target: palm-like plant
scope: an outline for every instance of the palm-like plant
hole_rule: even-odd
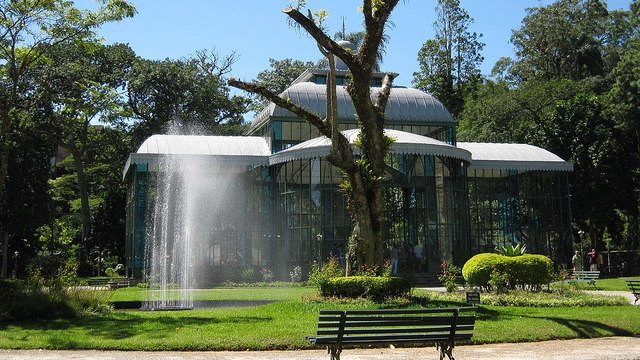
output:
[[[509,245],[501,247],[496,247],[496,252],[502,255],[511,257],[524,255],[526,252],[526,245],[517,244],[515,247],[513,245]]]

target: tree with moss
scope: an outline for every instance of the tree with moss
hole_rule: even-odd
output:
[[[398,0],[363,0],[360,10],[364,18],[365,34],[359,49],[355,51],[343,48],[326,33],[322,26],[322,21],[328,14],[323,10],[313,13],[309,10],[307,15],[303,14],[304,1],[299,1],[297,6],[282,10],[293,24],[305,30],[316,42],[320,50],[328,59],[330,72],[327,83],[327,116],[323,117],[297,104],[258,84],[233,79],[229,80],[229,85],[254,93],[260,94],[281,107],[291,111],[318,129],[321,134],[332,140],[332,150],[327,160],[342,171],[344,180],[342,185],[353,224],[353,231],[349,241],[347,274],[351,273],[349,266],[382,267],[383,233],[382,211],[384,207],[383,196],[383,182],[386,165],[384,160],[394,140],[384,135],[386,106],[391,91],[394,74],[386,74],[381,88],[373,99],[370,86],[378,55],[385,36],[389,16],[398,3]],[[338,129],[337,116],[334,56],[342,60],[350,72],[351,81],[346,85],[346,89],[351,98],[360,124],[360,133],[355,145],[360,151],[361,155],[356,155],[348,140]]]

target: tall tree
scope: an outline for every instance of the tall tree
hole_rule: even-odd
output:
[[[590,239],[597,242],[597,248],[601,249],[605,247],[605,243],[598,241],[603,239],[603,232],[606,228],[611,233],[618,233],[622,230],[616,225],[619,211],[628,214],[637,212],[637,202],[633,187],[634,175],[633,161],[626,155],[620,132],[614,126],[614,122],[605,116],[605,107],[604,98],[588,94],[578,94],[573,99],[557,102],[554,112],[547,122],[539,127],[537,144],[552,151],[562,157],[575,163],[575,169],[570,175],[570,191],[572,195],[572,213],[579,228],[588,230]],[[601,191],[604,189],[615,189],[615,191]]]
[[[613,84],[609,92],[605,98],[608,105],[609,115],[613,120],[623,136],[626,147],[626,163],[623,169],[634,169],[633,178],[635,184],[636,194],[640,188],[640,135],[640,1],[635,0],[632,4],[628,14],[622,16],[630,22],[631,26],[620,26],[631,29],[630,35],[621,43],[626,50],[620,54],[619,60],[611,73]],[[622,216],[626,223],[625,240],[625,248],[636,249],[640,248],[640,240],[637,236],[640,232],[640,202],[635,195],[629,198],[639,201],[633,210],[627,209],[627,213]]]
[[[594,76],[601,76],[603,72],[603,44],[608,13],[605,4],[598,0],[559,0],[547,6],[527,9],[527,15],[523,20],[523,26],[512,34],[511,41],[515,46],[517,62],[513,69],[520,79],[545,81],[554,78],[568,78],[574,80],[579,80]]]
[[[134,112],[134,121],[132,128],[134,143],[139,144],[152,134],[165,133],[172,124],[187,132],[186,128],[198,128],[202,134],[218,134],[222,124],[233,125],[241,124],[249,99],[239,96],[231,96],[225,78],[235,60],[234,54],[221,58],[215,53],[199,52],[195,57],[179,60],[169,60],[155,61],[139,59],[135,62],[127,89],[130,105]]]
[[[86,171],[86,153],[89,147],[89,136],[97,131],[92,125],[92,122],[127,117],[129,112],[122,94],[127,73],[131,68],[135,55],[127,45],[118,44],[108,46],[80,41],[52,51],[50,60],[45,67],[44,86],[49,95],[53,127],[57,129],[56,144],[70,151],[73,161],[80,204],[81,225],[80,244],[86,249],[89,238],[92,232],[90,201],[90,186]]]
[[[317,43],[322,53],[327,55],[331,64],[334,55],[341,59],[350,71],[352,77],[346,89],[351,98],[360,123],[361,130],[357,144],[361,151],[361,156],[357,157],[353,151],[347,138],[338,131],[335,102],[335,69],[330,69],[330,74],[327,84],[327,118],[322,118],[317,114],[286,99],[258,84],[245,82],[235,79],[229,81],[230,85],[265,96],[277,105],[291,111],[318,129],[320,133],[331,139],[332,149],[327,161],[343,171],[344,180],[343,187],[354,226],[348,250],[349,261],[361,266],[382,266],[382,241],[383,179],[386,166],[385,159],[393,141],[384,135],[385,117],[385,109],[392,86],[393,74],[386,74],[382,87],[372,101],[370,85],[379,51],[384,38],[385,30],[390,15],[399,0],[363,0],[361,9],[364,17],[365,36],[357,52],[352,52],[343,48],[323,31],[322,26],[314,21],[314,16],[309,10],[307,17],[301,12],[304,1],[299,1],[297,7],[282,10],[292,22],[305,30]],[[315,19],[322,20],[322,12],[317,12]]]
[[[30,89],[26,88],[27,84],[24,80],[25,75],[33,65],[38,63],[55,48],[63,47],[75,41],[92,37],[94,30],[106,22],[117,21],[133,16],[136,11],[132,5],[122,0],[100,0],[98,9],[94,11],[81,11],[75,8],[72,2],[61,0],[26,0],[22,1],[4,0],[0,2],[0,58],[2,62],[0,77],[5,89],[0,95],[0,194],[5,190],[5,183],[8,172],[13,129],[20,117],[20,113],[28,109]],[[1,277],[7,277],[8,234],[1,228],[3,243],[2,249],[3,263]]]
[[[436,32],[435,39],[427,40],[419,51],[418,56],[420,71],[414,73],[413,84],[419,89],[431,93],[444,104],[454,117],[458,118],[464,106],[464,99],[480,84],[481,80],[479,67],[484,59],[481,53],[485,44],[479,41],[483,34],[469,32],[469,25],[474,22],[466,10],[460,7],[460,0],[439,0],[436,8],[437,18],[433,25]]]

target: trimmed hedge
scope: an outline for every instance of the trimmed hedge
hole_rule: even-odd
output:
[[[319,288],[321,296],[330,296],[350,298],[369,298],[375,300],[379,300],[406,295],[410,294],[411,288],[411,282],[407,279],[395,277],[350,276],[348,277],[337,277],[328,279],[320,284]]]
[[[533,254],[526,254],[519,256],[511,257],[493,253],[482,253],[474,256],[466,262],[462,269],[462,273],[466,282],[473,286],[489,287],[492,273],[496,273],[506,275],[508,279],[508,287],[513,289],[519,287],[523,289],[527,287],[537,288],[552,281],[553,269],[553,263],[549,258],[543,255]]]

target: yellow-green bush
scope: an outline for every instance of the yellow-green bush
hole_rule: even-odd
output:
[[[505,279],[507,288],[537,288],[544,284],[548,284],[552,279],[553,269],[553,265],[550,259],[544,255],[532,254],[526,254],[519,256],[512,257],[491,253],[482,253],[474,256],[466,262],[462,269],[462,273],[466,282],[473,286],[487,287],[491,284],[493,272],[493,280],[498,279]],[[495,275],[504,275],[499,277]]]
[[[473,286],[479,286],[486,287],[490,280],[491,274],[494,268],[500,261],[500,259],[506,257],[495,253],[480,253],[469,259],[464,265],[462,269],[462,275],[467,283]]]

